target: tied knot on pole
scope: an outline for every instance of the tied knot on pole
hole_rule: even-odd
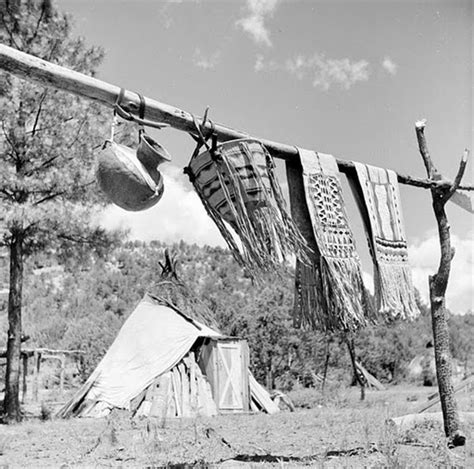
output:
[[[126,105],[122,104],[125,94],[125,89],[120,87],[120,91],[114,106],[114,112],[118,114],[122,119],[135,122],[140,125],[141,129],[139,130],[142,132],[144,127],[149,127],[156,128],[160,130],[169,126],[168,124],[147,119],[145,119],[146,111],[146,101],[144,96],[139,93],[136,93],[139,99],[138,113],[138,117],[124,107]]]

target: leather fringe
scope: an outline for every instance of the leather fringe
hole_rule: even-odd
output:
[[[416,302],[415,291],[412,282],[411,267],[406,263],[398,265],[384,263],[379,261],[374,270],[374,281],[376,288],[377,309],[384,315],[386,315],[392,319],[415,319],[418,315],[418,307]]]
[[[247,195],[231,160],[222,152],[220,157],[214,161],[220,185],[231,213],[233,221],[229,223],[241,243],[236,240],[221,214],[208,201],[198,184],[193,184],[208,214],[215,223],[228,245],[236,260],[244,267],[252,278],[259,279],[262,272],[274,272],[282,267],[282,262],[291,256],[296,255],[307,261],[309,250],[304,239],[287,211],[286,205],[275,173],[270,155],[267,153],[267,169],[271,190],[264,190],[264,202],[256,206],[249,203]],[[254,164],[250,154],[248,160],[253,175],[262,187],[264,187],[261,177]]]

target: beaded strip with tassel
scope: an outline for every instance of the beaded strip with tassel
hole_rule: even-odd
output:
[[[412,319],[419,314],[408,256],[407,244],[404,230],[397,176],[394,171],[354,162],[357,179],[350,178],[350,183],[358,204],[366,229],[370,250],[374,264],[374,288],[377,307],[380,314],[384,315],[385,319]]]
[[[292,215],[314,254],[309,264],[297,258],[295,289],[295,321],[297,325],[302,323],[311,327],[328,331],[347,331],[354,330],[367,323],[368,307],[366,295],[362,279],[360,260],[356,251],[353,235],[347,220],[336,161],[332,156],[298,148],[301,163],[287,162],[287,174],[289,186]]]

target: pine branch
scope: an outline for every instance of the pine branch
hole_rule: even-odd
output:
[[[73,242],[86,245],[90,245],[94,246],[96,243],[96,241],[86,236],[75,235],[59,234],[58,237],[59,238],[64,240]]]
[[[39,205],[47,201],[50,201],[67,193],[69,191],[60,191],[62,192],[57,192],[51,193],[39,200],[34,202],[34,205]]]
[[[9,37],[11,45],[12,43],[16,49],[21,50],[20,46],[18,44],[15,39],[14,33],[9,29],[8,23],[5,19],[5,15],[3,13],[1,14],[2,22],[3,26]],[[13,17],[13,15],[10,10],[10,9],[7,3],[7,7],[6,9],[11,17]]]
[[[3,193],[8,199],[13,200],[14,200],[14,193],[6,189],[2,189],[1,188],[0,193]]]
[[[40,115],[42,110],[42,106],[45,99],[48,93],[48,90],[45,90],[41,96],[37,112],[35,118],[35,120],[32,131],[31,132],[33,137],[35,136],[37,127],[39,120]]]
[[[26,42],[28,47],[33,43],[37,36],[39,31],[39,28],[44,17],[46,8],[45,7],[43,3],[41,10],[41,13],[36,24],[35,30],[31,38],[27,39]]]
[[[47,169],[55,160],[61,156],[62,155],[57,155],[50,158],[39,165],[35,167],[34,167],[25,173],[26,176],[30,176],[34,174],[36,172],[38,172],[43,169]]]
[[[83,127],[87,121],[88,117],[86,116],[85,116],[80,124],[76,134],[74,138],[71,142],[71,143],[67,145],[67,148],[70,149],[78,140]]]
[[[71,190],[71,187],[68,187],[66,190],[53,192],[47,191],[30,191],[30,194],[47,194],[42,198],[32,203],[35,205],[39,205],[47,201],[49,201],[66,194],[70,194]],[[83,190],[92,185],[96,182],[93,180],[80,185],[74,185],[75,192]]]
[[[37,133],[48,130],[54,127],[57,127],[57,124],[54,124],[49,126],[43,127],[39,127],[41,128],[36,129],[36,133]],[[72,120],[77,119],[74,117],[68,117],[70,118],[65,118],[62,122],[62,123],[66,123],[71,121]],[[25,134],[30,134],[34,131],[32,130],[28,131],[26,131]]]
[[[5,127],[4,121],[2,119],[2,130],[4,135],[7,142],[10,146],[11,150],[14,152],[14,156],[12,153],[11,155],[15,163],[20,159],[20,156],[16,147],[16,146],[9,136]]]
[[[58,39],[54,40],[54,41],[47,59],[48,61],[52,61],[51,60],[54,54],[59,43],[59,41]]]

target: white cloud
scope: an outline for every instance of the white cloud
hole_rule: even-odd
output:
[[[218,51],[214,52],[212,55],[208,56],[204,55],[200,49],[196,48],[194,52],[193,59],[193,64],[199,68],[206,70],[211,70],[215,69],[220,59],[220,52]]]
[[[257,72],[264,70],[265,66],[264,57],[261,55],[257,55],[254,67],[254,70]]]
[[[272,44],[270,37],[270,33],[265,23],[268,17],[272,16],[277,4],[281,0],[246,0],[246,16],[240,19],[235,24],[248,34],[249,34],[256,44],[270,47]]]
[[[161,22],[165,29],[169,29],[176,24],[172,16],[172,9],[182,4],[189,3],[196,3],[196,4],[201,2],[201,0],[163,0],[159,2],[160,6],[158,10],[158,15],[161,21]]]
[[[456,252],[452,262],[451,271],[446,296],[446,303],[448,308],[454,313],[463,313],[470,309],[474,311],[474,286],[473,282],[474,274],[474,265],[473,261],[474,255],[474,233],[470,232],[463,238],[452,233],[451,237],[452,244],[455,248]],[[414,283],[425,300],[429,302],[429,296],[428,277],[436,272],[438,268],[440,252],[438,237],[436,233],[428,233],[423,239],[409,248],[410,261],[412,266],[413,278]]]
[[[274,60],[266,60],[263,55],[259,54],[258,56],[257,54],[256,60],[254,66],[254,71],[258,73],[260,72],[267,71],[272,71],[277,70],[281,68]]]
[[[313,86],[328,91],[332,85],[338,85],[344,89],[348,90],[357,82],[367,81],[370,75],[369,64],[366,60],[351,61],[349,58],[335,59],[326,58],[323,54],[317,53],[310,57],[299,55],[292,59],[286,61],[285,68],[289,73],[294,75],[300,79],[308,78],[312,80]]]
[[[386,56],[383,60],[382,62],[382,66],[389,74],[394,75],[397,73],[398,66],[390,57]]]
[[[167,242],[176,242],[183,240],[188,243],[195,243],[199,245],[226,246],[225,242],[214,224],[207,214],[199,198],[187,181],[187,177],[182,174],[182,169],[168,164],[161,167],[159,171],[163,172],[165,189],[161,200],[153,208],[140,212],[127,212],[116,206],[112,206],[106,209],[102,215],[100,221],[101,225],[107,228],[130,228],[130,238],[148,241],[155,239]]]

